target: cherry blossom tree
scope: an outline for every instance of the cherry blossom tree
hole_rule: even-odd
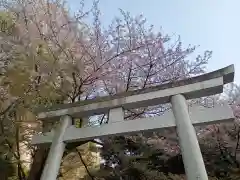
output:
[[[33,160],[32,167],[28,179],[39,179],[47,154],[47,148],[32,148],[29,144],[30,135],[38,131],[46,131],[53,126],[41,123],[31,115],[32,122],[28,122],[29,116],[25,116],[35,108],[41,106],[48,106],[59,103],[77,102],[92,98],[140,89],[179,80],[203,73],[206,65],[211,55],[211,51],[204,52],[203,56],[198,56],[194,59],[190,59],[189,55],[195,51],[195,46],[184,47],[179,37],[171,37],[155,31],[155,26],[146,26],[146,19],[141,15],[133,17],[127,12],[120,10],[122,17],[115,18],[108,27],[103,27],[101,20],[101,13],[98,7],[98,1],[93,1],[91,9],[86,9],[83,0],[79,10],[73,17],[63,2],[57,1],[38,0],[33,2],[29,0],[18,0],[6,1],[2,0],[1,6],[11,17],[14,23],[14,32],[10,33],[1,32],[1,39],[3,43],[2,50],[3,71],[1,85],[3,97],[0,104],[8,104],[21,118],[21,124],[32,125],[27,128],[20,128],[28,146],[32,150]],[[161,105],[153,107],[126,110],[125,118],[133,119],[140,116],[152,116],[163,112],[169,107]],[[97,118],[99,124],[106,123],[108,118],[104,115]],[[2,114],[4,118],[6,111],[11,114],[8,107],[3,106]],[[14,132],[16,130],[14,117],[11,117]],[[92,177],[85,162],[82,162],[91,178]],[[85,19],[93,19],[92,23]],[[21,178],[26,179],[23,172]],[[131,136],[130,140],[137,137]],[[76,150],[77,144],[72,149]],[[65,176],[61,172],[59,176]],[[20,155],[15,158],[20,159]]]

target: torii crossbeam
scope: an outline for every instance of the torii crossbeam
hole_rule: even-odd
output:
[[[106,136],[110,136],[124,134],[123,135],[140,132],[157,130],[163,128],[167,128],[176,126],[178,135],[186,173],[188,180],[206,180],[208,179],[205,167],[195,131],[193,125],[197,125],[234,120],[234,116],[231,108],[227,105],[216,106],[212,108],[198,107],[193,107],[188,109],[186,99],[192,99],[222,93],[224,84],[233,82],[234,76],[234,66],[231,65],[222,69],[209,73],[188,79],[144,89],[118,94],[114,96],[101,97],[93,100],[89,100],[78,103],[66,104],[46,109],[37,110],[37,117],[43,121],[49,119],[53,120],[62,119],[56,130],[42,135],[35,135],[32,140],[32,145],[51,144],[50,151],[40,180],[55,180],[57,176],[64,151],[66,143],[89,140]],[[160,116],[124,121],[124,109],[144,107],[162,104],[171,102],[173,109]],[[85,117],[93,115],[103,114],[109,112],[109,123],[97,127],[75,128],[72,124],[72,117]]]

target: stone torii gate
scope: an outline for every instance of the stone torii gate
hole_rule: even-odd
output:
[[[217,122],[234,120],[234,116],[231,108],[227,105],[216,106],[212,108],[206,108],[201,106],[188,108],[186,100],[222,93],[224,84],[233,82],[234,76],[234,66],[231,65],[222,69],[195,77],[175,82],[144,89],[118,94],[114,96],[103,97],[92,100],[88,100],[78,103],[66,104],[38,111],[37,118],[43,120],[61,120],[58,126],[54,131],[43,134],[33,136],[32,145],[51,144],[50,149],[41,180],[55,180],[58,174],[59,169],[62,157],[67,143],[90,140],[96,138],[123,134],[123,135],[140,132],[158,130],[163,128],[174,127],[176,126],[185,169],[188,180],[207,180],[208,178],[194,127],[193,125],[209,124]],[[134,120],[124,121],[124,109],[144,107],[162,104],[171,102],[172,110],[165,113],[161,116],[142,118]],[[108,113],[109,123],[99,126],[92,127],[78,128],[72,125],[72,117],[85,117],[102,114]]]

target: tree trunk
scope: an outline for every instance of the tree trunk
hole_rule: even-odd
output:
[[[49,149],[49,147],[45,147],[41,146],[43,147],[38,147],[35,153],[34,154],[33,160],[29,174],[27,180],[40,180],[42,172],[43,172],[44,166],[48,155]],[[49,132],[51,130],[52,124],[47,122],[48,121],[44,121],[43,124],[43,132]]]
[[[28,179],[26,180],[40,180],[41,176],[45,163],[46,160],[48,155],[49,148],[43,147],[39,147],[36,151],[34,157],[33,156],[33,161],[30,172],[29,173]]]

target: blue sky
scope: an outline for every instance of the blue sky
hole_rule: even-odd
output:
[[[195,1],[191,0],[100,0],[100,7],[102,15],[102,21],[107,26],[114,17],[115,16],[119,15],[119,8],[130,12],[133,16],[143,14],[146,18],[149,24],[153,24],[156,29],[162,27],[164,33],[180,35],[184,45],[192,44],[201,46],[197,49],[197,53],[202,53],[206,50],[213,50],[213,56],[209,62],[207,69],[209,71],[215,70],[231,64],[235,64],[235,82],[240,83],[240,60],[239,56],[240,52],[240,10],[239,12],[240,4],[240,0],[199,0]],[[79,0],[67,0],[68,3],[72,11],[76,11],[79,4]],[[90,4],[91,0],[85,0]]]

